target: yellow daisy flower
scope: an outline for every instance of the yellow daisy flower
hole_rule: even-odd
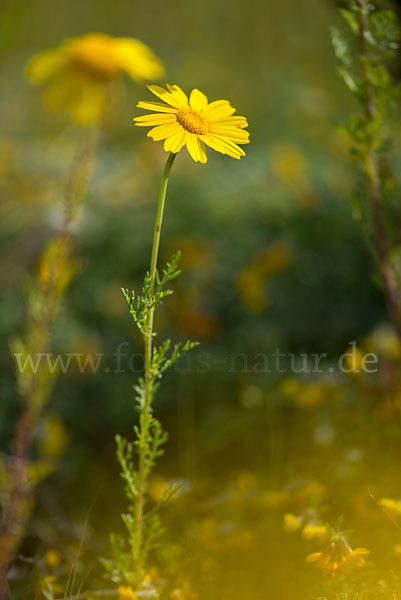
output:
[[[207,158],[205,144],[218,152],[239,159],[246,154],[238,144],[245,144],[249,142],[249,133],[243,130],[248,124],[244,116],[234,116],[235,110],[227,100],[219,100],[209,103],[207,96],[197,89],[193,89],[189,97],[176,85],[167,85],[167,90],[159,86],[151,85],[148,89],[165,103],[146,101],[139,102],[137,106],[144,109],[156,111],[151,114],[134,118],[135,124],[139,126],[153,126],[147,135],[155,141],[164,140],[164,148],[165,152],[177,153],[186,145],[188,152],[195,162],[207,163]]]
[[[130,38],[115,38],[105,34],[91,33],[64,41],[59,48],[49,50],[39,53],[30,60],[27,67],[27,76],[35,84],[49,84],[45,96],[45,107],[52,112],[68,111],[75,122],[85,125],[100,119],[106,108],[108,83],[124,72],[137,82],[155,79],[163,75],[164,71],[162,64],[149,48],[139,40]]]

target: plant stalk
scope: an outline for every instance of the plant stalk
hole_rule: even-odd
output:
[[[150,298],[153,295],[156,273],[165,202],[169,175],[176,156],[174,153],[170,153],[163,172],[160,189],[154,231],[149,274],[150,276]],[[155,307],[151,306],[147,318],[146,329],[144,336],[145,364],[144,371],[145,393],[144,405],[141,412],[140,427],[141,432],[146,431],[148,427],[148,423],[153,395],[153,380],[151,371],[152,361],[153,324]],[[135,511],[135,517],[137,529],[137,552],[141,552],[143,536],[146,480],[146,446],[140,443],[138,473],[138,493],[136,498]],[[138,560],[139,556],[134,557]]]
[[[372,145],[372,140],[368,140],[368,146],[365,157],[365,165],[368,187],[368,193],[372,217],[374,235],[377,251],[377,259],[384,286],[388,307],[399,338],[401,341],[401,301],[396,278],[389,256],[389,244],[381,210],[381,189],[379,169],[377,154]],[[370,80],[368,66],[368,52],[366,39],[367,23],[367,12],[368,8],[366,0],[359,0],[360,10],[359,33],[360,62],[362,75],[365,86],[365,116],[368,124],[373,123],[375,118],[375,91]]]

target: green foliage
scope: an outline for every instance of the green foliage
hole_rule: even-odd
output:
[[[401,338],[401,303],[399,291],[401,280],[401,272],[394,257],[398,255],[399,236],[398,225],[401,214],[401,206],[391,202],[396,187],[387,156],[392,144],[389,136],[392,107],[400,96],[400,85],[394,81],[388,63],[399,47],[401,32],[395,15],[392,11],[379,9],[368,0],[347,0],[345,8],[341,12],[351,31],[351,41],[337,30],[332,30],[332,41],[340,75],[359,103],[360,113],[351,115],[348,123],[341,129],[352,141],[352,153],[357,160],[364,176],[364,183],[360,186],[354,200],[355,213],[362,224],[380,272],[390,312],[398,332]]]
[[[177,490],[177,486],[168,486],[160,502],[148,509],[145,499],[148,480],[156,465],[157,460],[163,453],[168,436],[152,413],[152,402],[162,376],[179,358],[198,344],[190,341],[172,345],[169,339],[152,348],[150,364],[145,369],[145,376],[141,378],[135,387],[137,408],[139,412],[139,423],[134,428],[134,442],[116,435],[117,459],[121,468],[121,476],[125,483],[125,492],[128,503],[127,511],[121,515],[126,531],[126,537],[113,534],[110,538],[112,559],[101,559],[109,578],[115,583],[128,585],[137,590],[145,576],[150,553],[156,548],[163,530],[159,515],[159,510]],[[134,291],[122,290],[135,323],[144,338],[146,351],[146,342],[154,338],[152,313],[156,306],[161,304],[165,298],[173,293],[171,289],[165,289],[166,285],[181,273],[177,266],[181,253],[177,252],[163,270],[161,277],[156,270],[154,281],[149,273],[146,273],[141,295],[136,296]]]
[[[349,124],[344,128],[359,150],[359,154],[362,159],[368,150],[383,148],[387,140],[387,123],[390,107],[399,94],[399,86],[394,81],[386,63],[394,54],[398,48],[401,37],[400,30],[395,14],[391,11],[377,9],[372,3],[361,0],[349,0],[341,13],[349,25],[353,39],[349,41],[338,29],[333,28],[331,32],[333,45],[338,65],[339,74],[361,105],[362,114],[352,116]]]

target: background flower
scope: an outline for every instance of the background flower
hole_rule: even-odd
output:
[[[27,75],[33,83],[48,85],[45,97],[45,105],[51,112],[68,111],[75,122],[86,125],[101,118],[106,107],[108,84],[123,72],[127,73],[135,82],[158,79],[164,72],[162,63],[145,44],[134,38],[118,38],[98,33],[91,33],[83,36],[64,41],[59,48],[42,52],[33,57],[27,66]]]

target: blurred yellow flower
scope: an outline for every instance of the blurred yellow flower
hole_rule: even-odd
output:
[[[40,444],[40,450],[42,455],[52,458],[56,458],[62,455],[69,443],[69,435],[67,430],[60,418],[55,413],[51,413],[45,416],[43,424],[43,432]]]
[[[401,517],[401,503],[392,499],[388,498],[382,498],[379,502],[382,508],[389,512],[390,514],[393,518],[397,518]]]
[[[137,595],[132,589],[131,587],[121,586],[117,589],[119,593],[118,600],[137,600],[138,596]]]
[[[50,569],[53,569],[60,565],[61,561],[61,556],[60,552],[56,549],[48,549],[45,554],[43,561],[46,567]]]
[[[366,345],[369,351],[373,352],[377,352],[381,354],[386,358],[390,360],[399,360],[401,357],[401,344],[397,335],[392,328],[386,325],[380,325],[369,335],[366,341]]]
[[[327,398],[327,392],[325,384],[313,383],[312,384],[306,385],[302,391],[296,399],[297,403],[302,407],[315,407],[321,405]]]
[[[346,373],[352,375],[356,375],[361,372],[363,360],[364,356],[359,348],[355,347],[352,352],[346,352],[345,357],[345,363]]]
[[[255,497],[254,502],[255,508],[262,511],[267,510],[274,510],[279,509],[286,508],[290,502],[290,496],[289,492],[285,491],[279,491],[267,490],[262,492]]]
[[[290,189],[301,208],[308,209],[314,209],[318,200],[310,179],[308,165],[305,154],[302,149],[291,143],[281,142],[270,148],[270,158],[273,171],[279,181]]]
[[[177,153],[186,145],[188,152],[195,162],[207,163],[207,157],[205,144],[218,152],[239,159],[246,154],[238,144],[245,144],[249,142],[249,133],[243,130],[249,125],[243,116],[233,116],[235,110],[227,100],[219,100],[209,103],[207,96],[197,89],[193,89],[189,98],[178,85],[167,85],[167,90],[159,86],[151,85],[148,89],[165,103],[144,101],[137,104],[139,108],[155,111],[151,114],[134,118],[135,124],[139,126],[153,126],[147,135],[155,141],[164,140],[164,150],[168,152]]]
[[[302,530],[302,534],[303,538],[307,541],[323,541],[328,538],[328,533],[326,525],[321,524],[313,524],[307,523]]]
[[[48,575],[40,580],[39,588],[40,598],[47,598],[51,597],[52,598],[56,595],[63,594],[63,587],[59,584],[56,576],[52,575]]]
[[[286,270],[293,260],[293,254],[291,249],[286,242],[276,242],[262,252],[260,256],[260,261],[264,271],[267,276],[273,276],[281,273]]]
[[[28,78],[35,84],[49,84],[45,96],[45,107],[52,112],[68,111],[73,121],[82,125],[87,125],[98,120],[103,116],[106,107],[108,83],[124,72],[137,82],[155,79],[163,75],[164,71],[162,64],[149,48],[139,40],[131,38],[116,38],[105,34],[90,33],[80,37],[66,40],[58,48],[45,51],[38,54],[31,59],[27,67]]]
[[[329,547],[323,552],[317,552],[310,554],[305,558],[307,562],[316,564],[317,567],[322,570],[323,574],[334,577],[350,570],[362,568],[366,561],[366,556],[371,552],[364,548],[349,549],[340,539],[340,543],[331,543]]]
[[[151,500],[157,504],[162,501],[166,494],[169,488],[169,484],[166,479],[157,475],[155,475],[150,479],[149,484],[148,493]]]
[[[147,573],[146,573],[142,582],[143,585],[150,585],[154,584],[157,580],[159,576],[158,570],[154,567],[151,567]]]
[[[283,182],[298,185],[304,188],[307,187],[307,163],[305,158],[300,149],[293,145],[288,143],[283,143],[279,142],[272,150],[271,156],[272,164],[275,173]]]
[[[296,516],[291,513],[286,513],[284,516],[284,523],[283,527],[286,532],[291,533],[297,531],[302,525],[302,517]]]
[[[303,506],[307,505],[311,503],[315,504],[321,501],[327,495],[328,491],[324,485],[317,481],[310,481],[305,484],[300,488],[294,492],[293,497],[293,501],[298,505]]]
[[[242,303],[248,312],[255,314],[260,314],[267,308],[268,302],[267,287],[264,274],[259,264],[251,264],[251,265],[244,267],[239,273],[236,279],[236,287]]]
[[[300,381],[299,381],[294,378],[289,377],[283,379],[280,383],[280,391],[286,396],[291,397],[295,397],[302,391],[303,387]]]

